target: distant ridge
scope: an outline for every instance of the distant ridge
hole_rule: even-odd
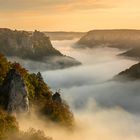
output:
[[[44,33],[48,36],[49,36],[51,40],[71,40],[76,38],[80,38],[86,34],[85,32],[73,32],[59,31],[45,31]]]
[[[136,58],[140,59],[140,30],[132,29],[117,29],[111,30],[112,29],[108,30],[94,30],[90,31],[80,39],[77,43],[77,48],[93,48],[101,46],[104,47],[108,47],[115,48],[124,49],[127,51],[124,53],[120,55],[122,55]]]

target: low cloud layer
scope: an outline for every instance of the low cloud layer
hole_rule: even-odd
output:
[[[99,107],[94,101],[88,103],[86,108],[85,110],[83,109],[80,111],[75,112],[75,129],[71,131],[60,127],[50,123],[45,120],[41,120],[41,118],[36,116],[36,114],[31,114],[31,118],[19,118],[18,121],[20,122],[20,126],[21,130],[25,131],[29,129],[30,127],[34,127],[36,129],[43,130],[48,137],[48,135],[54,139],[52,140],[70,140],[72,139],[81,140],[81,138],[85,140],[97,140],[101,139],[108,140],[125,140],[123,139],[132,140],[139,140],[140,134],[140,121],[139,117],[136,117],[122,109],[118,107],[110,109],[103,109]]]
[[[116,56],[120,51],[116,49],[103,48],[99,48],[91,50],[76,50],[70,47],[74,43],[71,41],[64,41],[58,42],[56,41],[52,43],[58,49],[62,51],[66,54],[70,55],[83,62],[82,66],[72,68],[63,70],[51,71],[44,72],[42,73],[45,80],[52,87],[54,91],[59,88],[62,89],[62,94],[69,102],[72,105],[73,109],[80,109],[85,107],[89,100],[95,100],[97,104],[103,108],[111,108],[118,107],[122,108],[127,111],[135,114],[139,114],[140,99],[139,92],[140,92],[139,85],[139,81],[133,82],[127,82],[123,83],[123,82],[110,81],[115,75],[129,67],[137,62],[132,60],[128,60],[124,58],[120,58]]]

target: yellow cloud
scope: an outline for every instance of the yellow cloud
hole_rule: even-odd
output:
[[[8,11],[12,12],[16,11],[37,10],[42,11],[40,10],[53,11],[53,9],[55,13],[55,8],[59,9],[61,12],[61,7],[63,10],[65,6],[65,10],[75,10],[80,9],[80,10],[84,9],[101,8],[109,8],[111,5],[111,3],[105,2],[102,0],[0,0],[0,11]],[[113,2],[112,4],[114,5]]]
[[[87,31],[92,29],[111,28],[135,28],[140,29],[140,1],[136,0],[131,1],[129,0],[0,0],[0,27],[5,27],[21,29],[32,30],[36,29],[43,30],[66,30]]]

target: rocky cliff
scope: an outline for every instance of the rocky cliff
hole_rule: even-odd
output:
[[[68,57],[64,55],[53,47],[49,38],[44,33],[37,31],[32,32],[12,30],[3,28],[1,28],[0,31],[0,52],[4,53],[7,56],[11,58],[11,57],[15,60],[20,62],[19,58],[20,59],[24,60],[26,59],[38,62],[42,62],[44,66],[46,64],[49,69],[53,69],[69,67],[74,66],[82,64],[73,58],[69,57]]]
[[[16,71],[15,69],[11,69],[7,75],[1,88],[2,88],[3,92],[3,93],[7,94],[7,99],[4,100],[7,102],[6,106],[6,110],[10,113],[22,113],[26,112],[25,113],[29,111],[29,102],[27,88],[25,85],[25,83],[21,75],[17,72]]]
[[[49,56],[63,56],[61,53],[54,48],[53,47],[50,41],[49,37],[45,36],[44,33],[37,31],[32,32],[34,33],[30,33],[26,31],[16,31],[18,30],[13,31],[9,29],[2,29],[4,28],[0,29],[0,51],[6,55],[11,56],[18,56],[22,58],[26,58],[36,60],[42,60],[44,57]]]

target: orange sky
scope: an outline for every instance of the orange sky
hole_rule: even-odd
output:
[[[47,31],[63,30],[64,31],[86,31],[94,29],[102,29],[127,28],[140,29],[140,0],[0,0],[0,27],[5,27],[15,29],[33,30],[35,29]]]

